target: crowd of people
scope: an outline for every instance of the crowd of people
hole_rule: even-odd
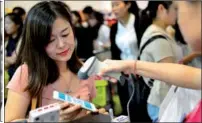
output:
[[[95,82],[98,78],[93,76],[86,80],[79,80],[77,73],[85,61],[92,56],[97,55],[100,53],[104,55],[98,59],[105,62],[108,66],[102,69],[99,74],[110,83],[115,83],[117,87],[117,92],[119,96],[122,109],[121,115],[130,115],[131,122],[138,121],[160,122],[171,121],[175,122],[188,121],[201,121],[202,118],[194,120],[191,112],[196,110],[197,104],[201,105],[201,11],[201,1],[149,1],[147,6],[144,10],[140,9],[135,1],[111,1],[112,11],[116,18],[116,22],[112,25],[107,24],[104,13],[90,6],[86,6],[83,10],[77,11],[62,2],[56,1],[44,1],[38,3],[31,8],[28,13],[21,7],[15,7],[12,12],[5,15],[5,30],[4,34],[5,52],[5,86],[7,90],[5,94],[5,122],[16,121],[26,118],[31,107],[33,98],[37,98],[37,107],[47,105],[58,101],[53,99],[52,94],[54,90],[66,93],[87,101],[92,101],[96,96],[96,91]],[[85,116],[88,112],[79,106],[73,106],[66,103],[60,103],[61,108],[60,115],[60,121],[70,121]],[[123,85],[113,78],[104,76],[108,72],[123,72],[128,75],[132,76],[132,82],[125,82]],[[131,88],[137,80],[142,83],[140,88],[135,84],[135,88],[140,90],[141,105],[137,103],[137,99],[133,98],[132,107],[129,114],[127,104],[133,94]],[[139,115],[135,112],[141,112]]]

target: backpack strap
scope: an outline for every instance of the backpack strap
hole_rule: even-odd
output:
[[[156,40],[154,39],[160,39],[158,38],[167,39],[165,36],[161,35],[156,35],[147,40],[145,44],[140,48],[140,51],[137,59],[140,60],[140,56],[141,56],[143,51],[146,47],[148,45],[154,41]],[[150,79],[148,82],[149,85],[152,86],[153,86],[154,79]]]
[[[140,60],[140,57],[143,51],[146,47],[148,45],[154,41],[156,39],[162,38],[163,39],[168,39],[164,36],[162,35],[156,35],[147,40],[145,44],[140,48],[140,51],[138,56],[138,60]]]

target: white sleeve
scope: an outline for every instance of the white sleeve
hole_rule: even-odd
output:
[[[104,25],[102,25],[99,30],[98,35],[98,39],[97,37],[96,41],[99,41],[105,44],[105,43],[109,42],[110,28],[108,26]]]

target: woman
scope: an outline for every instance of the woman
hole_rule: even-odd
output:
[[[82,20],[80,15],[78,11],[74,11],[70,12],[72,13],[72,22],[75,27],[81,27]]]
[[[106,25],[104,23],[104,15],[102,13],[95,11],[89,16],[89,17],[88,21],[92,36],[93,40],[94,50],[95,51],[94,54],[97,51],[103,51],[109,49],[110,45],[110,38],[109,40],[110,28]],[[104,60],[108,58],[106,57],[110,58],[110,54],[107,54],[110,52],[106,52],[105,54],[100,55],[99,60],[103,61]]]
[[[8,36],[8,40],[5,43],[5,68],[8,69],[9,79],[9,81],[12,77],[15,71],[16,54],[16,51],[15,53],[20,37],[22,32],[22,28],[23,24],[22,19],[16,14],[12,13],[5,15],[5,31]]]
[[[140,43],[140,39],[139,18],[139,9],[137,5],[136,1],[125,1],[117,0],[111,2],[112,6],[112,11],[114,15],[115,15],[118,21],[114,24],[112,25],[110,33],[111,49],[111,55],[112,59],[116,60],[120,60],[120,59],[124,60],[128,60],[128,59],[132,60],[136,60],[137,59],[138,51],[138,47]],[[123,115],[127,115],[127,108],[126,106],[128,102],[129,96],[127,96],[131,93],[129,89],[130,85],[127,83],[121,86],[118,82],[117,84],[118,88],[118,92],[123,110]]]
[[[191,67],[183,65],[168,63],[153,63],[142,61],[135,61],[131,60],[119,61],[108,60],[104,62],[109,66],[104,68],[100,71],[100,76],[104,76],[105,73],[110,72],[119,72],[123,71],[126,73],[131,73],[140,75],[146,77],[155,79],[166,82],[172,85],[172,84],[178,86],[186,88],[197,89],[201,90],[201,69]],[[201,53],[201,2],[199,1],[177,1],[176,3],[178,7],[178,23],[186,42],[190,45],[193,51],[193,52],[197,52]],[[109,79],[114,82],[116,82],[117,81],[113,78],[110,79],[109,77],[105,79]]]
[[[156,79],[167,82],[167,83],[176,85],[182,87],[196,89],[201,89],[201,77],[200,75],[201,69],[194,68],[187,66],[177,64],[165,63],[153,63],[142,61],[127,60],[123,61],[115,60],[107,60],[105,61],[108,65],[109,66],[104,68],[100,71],[100,75],[105,75],[103,74],[111,71],[115,71],[118,72],[123,71],[126,73],[132,73],[151,78]],[[176,2],[178,7],[178,22],[183,35],[188,44],[192,47],[193,52],[197,52],[201,53],[201,10],[201,2],[199,1],[178,1],[180,2]],[[110,79],[114,82],[117,81],[112,78]],[[195,30],[190,30],[190,29],[194,29]]]
[[[116,17],[118,21],[118,22],[113,25],[112,24],[110,35],[111,45],[112,59],[118,59],[116,60],[123,59],[121,60],[132,59],[137,59],[138,49],[138,44],[140,40],[139,35],[138,25],[139,23],[139,9],[136,2],[134,1],[112,1],[112,10]]]
[[[97,44],[94,48],[97,48],[95,47],[99,44],[103,45],[103,49],[104,47],[108,47],[110,46],[109,43],[110,43],[109,40],[109,36],[110,30],[108,26],[104,24],[104,15],[102,13],[95,11],[89,16],[88,24],[89,22],[89,25],[94,32],[94,39]]]
[[[52,99],[53,90],[55,90],[75,96],[87,101],[91,101],[95,96],[96,92],[93,78],[83,81],[79,80],[76,74],[82,65],[76,55],[75,48],[75,38],[72,23],[71,16],[67,6],[61,2],[52,1],[50,2],[41,2],[37,4],[31,8],[25,21],[25,26],[22,39],[22,44],[20,48],[18,58],[19,66],[10,82],[7,87],[9,89],[7,101],[5,109],[5,121],[8,122],[26,117],[26,112],[28,112],[31,99],[36,97],[41,98],[41,102],[38,102],[38,106],[42,106],[57,102],[59,101]],[[72,106],[67,103],[60,103],[61,108],[60,113],[60,121],[67,121],[75,119],[80,117],[86,115],[86,110],[81,109],[81,107],[76,105]]]
[[[140,45],[140,50],[141,48],[142,52],[140,56],[140,60],[143,61],[155,62],[160,63],[175,63],[181,59],[178,52],[178,48],[176,43],[173,39],[166,31],[167,27],[174,25],[176,21],[176,8],[175,4],[171,1],[150,1],[148,4],[147,8],[145,10],[147,14],[148,12],[148,18],[146,19],[150,21],[150,26],[149,26],[144,33],[142,37]],[[148,85],[152,88],[151,89],[149,96],[147,100],[148,105],[147,106],[148,113],[150,117],[154,122],[158,117],[159,107],[167,93],[170,87],[170,85],[165,83],[158,80],[154,80],[150,86],[151,83],[149,83],[151,79],[149,78],[143,77],[144,81]],[[142,50],[142,49],[146,43],[147,44],[145,48]],[[152,43],[148,43],[151,39]],[[159,36],[163,36],[165,38],[163,38]]]
[[[77,55],[80,59],[84,61],[90,57],[93,56],[93,40],[91,32],[89,28],[85,28],[82,24],[82,19],[79,13],[80,12],[74,11],[72,11],[72,20],[73,24],[75,27],[74,32],[75,30],[76,45],[76,49]]]

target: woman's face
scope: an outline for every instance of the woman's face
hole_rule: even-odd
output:
[[[175,25],[177,17],[177,8],[175,4],[174,3],[170,5],[168,9],[166,9],[163,5],[159,5],[158,12],[160,13],[158,15],[161,20],[167,25]]]
[[[88,22],[90,27],[94,27],[98,22],[94,16],[92,14],[90,17],[89,15],[89,19]]]
[[[118,19],[120,19],[124,17],[128,11],[128,10],[130,7],[130,5],[129,4],[125,4],[123,1],[119,1],[115,0],[117,1],[112,1],[112,11],[115,15],[117,18]]]
[[[10,18],[11,17],[6,16],[5,21],[5,30],[8,35],[11,35],[16,33],[19,27],[19,26],[14,23]]]
[[[176,24],[177,16],[177,7],[175,3],[173,2],[169,7],[166,14],[168,16],[164,19],[166,19],[168,25],[175,25]]]
[[[177,3],[176,1],[178,8],[178,21],[180,29],[183,35],[185,40],[192,48],[195,51],[201,52],[201,2],[199,1],[195,2],[187,1],[178,1]]]
[[[52,59],[57,62],[67,62],[71,57],[74,50],[75,46],[74,36],[72,28],[69,22],[62,18],[57,18],[54,23],[52,28],[51,39],[50,37],[50,42],[46,47],[45,49],[48,56]]]

